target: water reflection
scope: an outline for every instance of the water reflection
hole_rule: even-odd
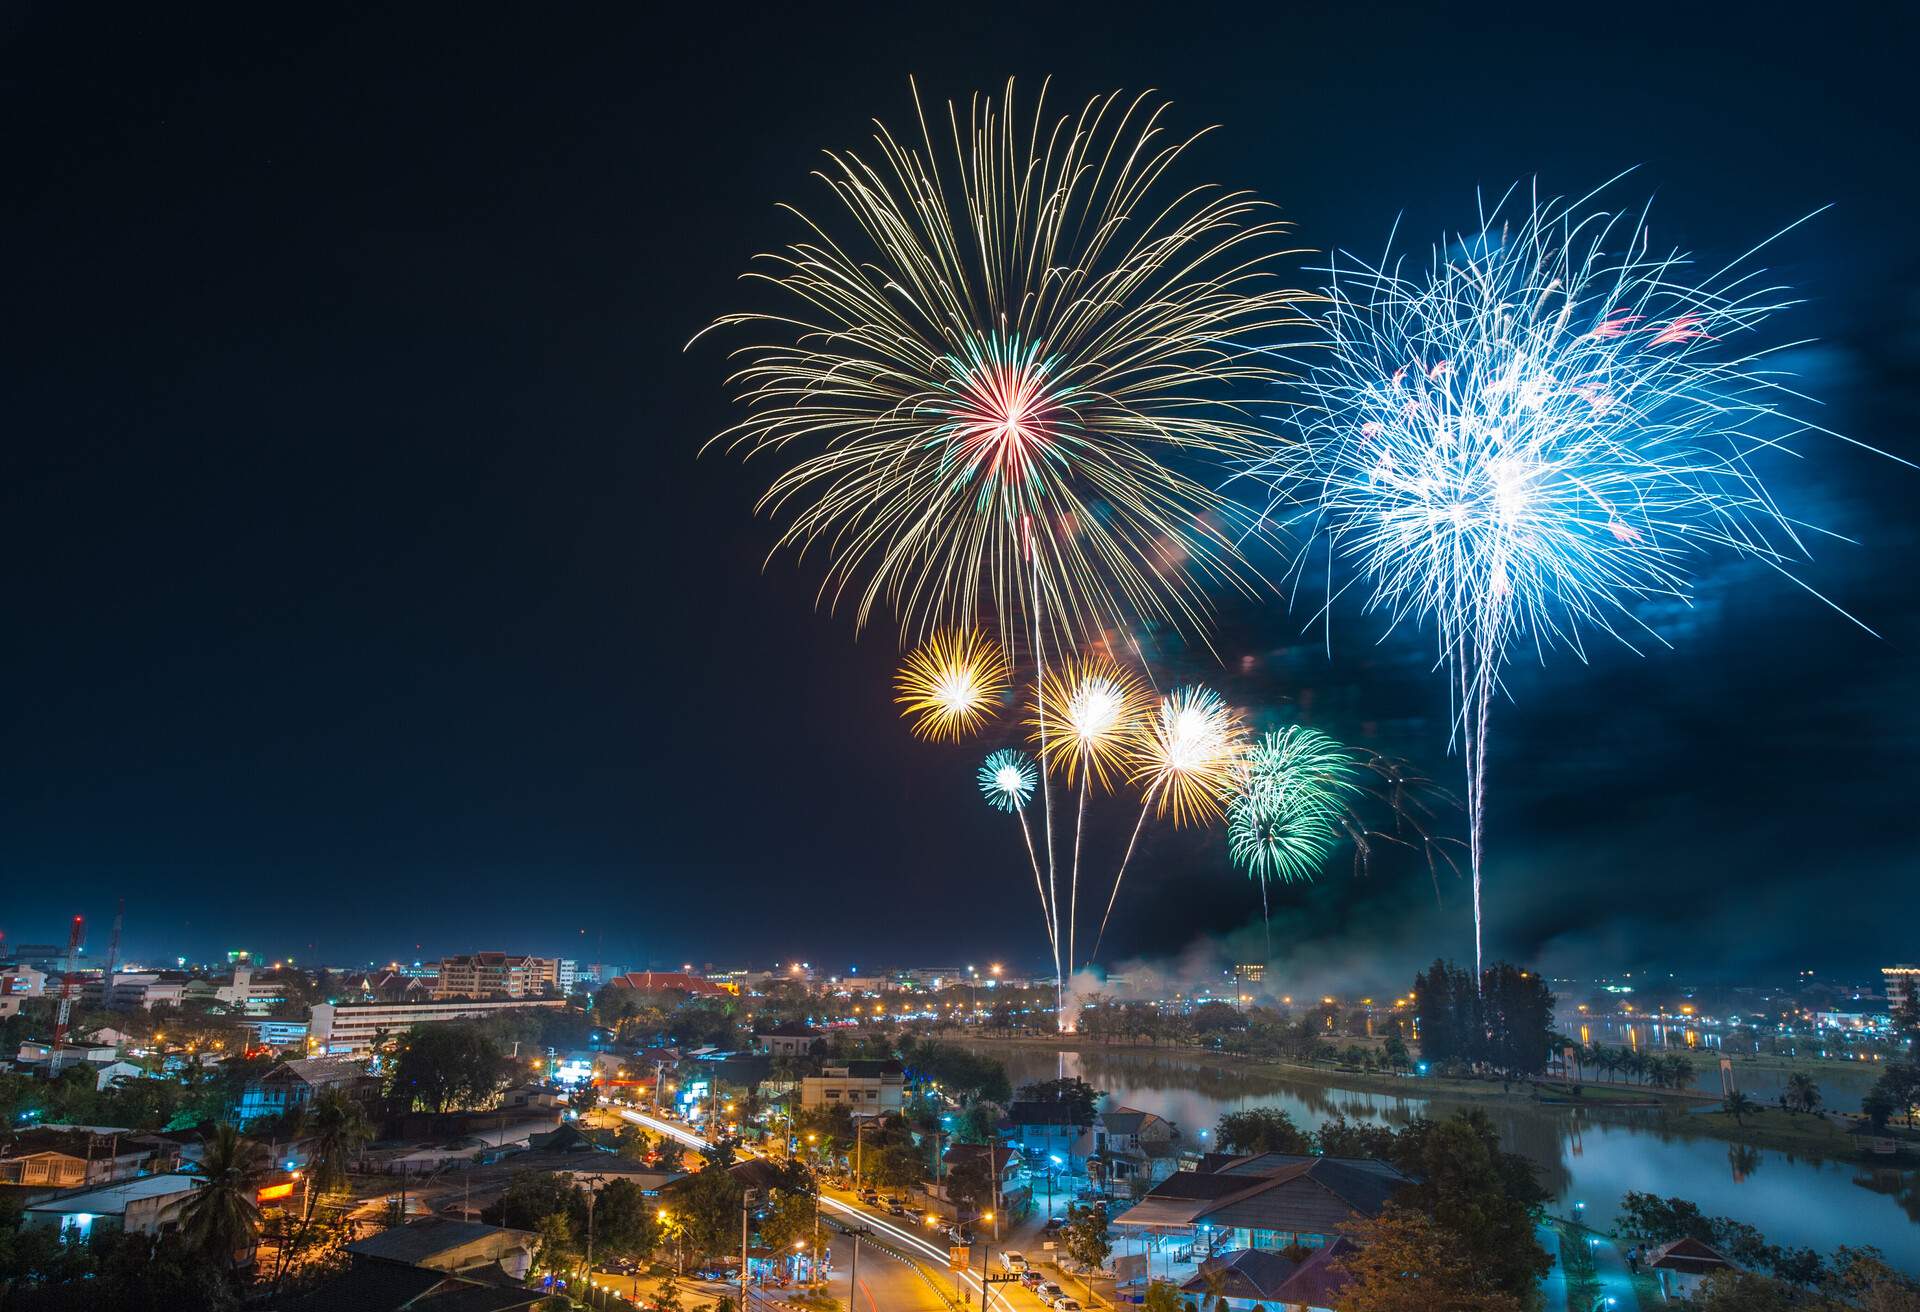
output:
[[[1279,1106],[1310,1130],[1338,1116],[1400,1127],[1417,1115],[1443,1116],[1470,1105],[1487,1112],[1506,1146],[1536,1164],[1543,1185],[1562,1211],[1584,1201],[1587,1220],[1604,1228],[1612,1222],[1621,1195],[1631,1190],[1690,1198],[1708,1212],[1748,1221],[1778,1243],[1830,1252],[1841,1244],[1878,1246],[1894,1264],[1920,1272],[1920,1175],[1802,1159],[1688,1133],[1684,1124],[1653,1111],[1600,1112],[1563,1106],[1418,1097],[1324,1087],[1182,1053],[1102,1048],[1073,1052],[991,1045],[992,1054],[1006,1062],[1014,1084],[1075,1074],[1109,1094],[1112,1102],[1154,1111],[1178,1124],[1189,1147],[1211,1148],[1209,1132],[1223,1112],[1251,1106]],[[1717,1068],[1707,1071],[1717,1089]]]

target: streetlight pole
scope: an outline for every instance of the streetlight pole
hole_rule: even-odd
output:
[[[981,1306],[982,1312],[986,1312],[989,1299],[989,1283],[990,1272],[989,1267],[992,1245],[992,1241],[985,1241],[983,1245],[981,1276],[982,1295]],[[984,1218],[994,1222],[996,1240],[998,1231],[998,1209]]]

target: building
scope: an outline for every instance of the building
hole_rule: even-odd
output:
[[[179,1215],[192,1193],[204,1183],[203,1178],[177,1173],[144,1176],[108,1185],[86,1188],[44,1199],[23,1210],[22,1227],[58,1230],[67,1242],[82,1242],[99,1233],[107,1231],[153,1236],[178,1223]]]
[[[1016,1101],[1010,1104],[1001,1131],[1021,1152],[1035,1174],[1050,1177],[1050,1184],[1086,1179],[1096,1146],[1092,1132],[1093,1116],[1084,1117],[1070,1104],[1058,1101]]]
[[[1920,965],[1902,964],[1881,968],[1883,976],[1890,1014],[1897,1013],[1920,988]]]
[[[1197,1273],[1180,1287],[1195,1305],[1207,1305],[1216,1283],[1231,1312],[1261,1308],[1311,1312],[1333,1312],[1351,1279],[1341,1268],[1340,1259],[1357,1249],[1351,1238],[1339,1237],[1301,1260],[1258,1249],[1243,1249],[1202,1262]]]
[[[1233,971],[1233,976],[1236,981],[1245,984],[1258,984],[1263,982],[1266,969],[1265,963],[1251,962],[1235,964]]]
[[[678,992],[693,996],[722,998],[733,996],[730,991],[699,975],[687,972],[649,971],[631,972],[613,977],[610,982],[611,987],[631,988],[645,992]]]
[[[268,1019],[260,1019],[247,1022],[241,1027],[250,1034],[250,1047],[269,1049],[294,1049],[304,1052],[309,1034],[309,1023],[303,1019],[299,1021]]]
[[[1125,1232],[1152,1243],[1167,1241],[1190,1248],[1197,1244],[1213,1250],[1252,1249],[1270,1252],[1291,1248],[1324,1248],[1355,1220],[1377,1217],[1393,1194],[1410,1181],[1388,1163],[1370,1160],[1267,1154],[1233,1157],[1215,1154],[1203,1160],[1198,1171],[1175,1171],[1152,1188],[1143,1199],[1114,1220]]]
[[[490,951],[443,958],[434,988],[435,998],[526,998],[563,994],[560,984],[560,962],[556,959],[517,955]]]
[[[1729,1260],[1709,1245],[1697,1239],[1689,1237],[1672,1241],[1649,1252],[1644,1263],[1659,1282],[1664,1297],[1669,1300],[1686,1299],[1697,1293],[1710,1275],[1717,1271],[1730,1271],[1738,1269]]]
[[[0,970],[0,996],[23,997],[38,997],[46,995],[47,974],[30,965],[20,964]]]
[[[140,1175],[147,1170],[156,1153],[152,1141],[126,1130],[109,1127],[73,1126],[49,1126],[22,1131],[0,1145],[0,1184],[43,1189],[69,1189],[116,1181]]]
[[[802,1057],[814,1054],[817,1043],[824,1052],[824,1034],[801,1022],[786,1022],[764,1030],[757,1030],[754,1036],[755,1047],[758,1051],[779,1057]]]
[[[214,987],[213,998],[231,1011],[253,1016],[264,1016],[273,1005],[286,997],[286,982],[278,975],[257,976],[251,967],[237,964],[229,983]]]
[[[236,1123],[244,1127],[258,1120],[279,1115],[309,1105],[325,1090],[338,1088],[346,1092],[357,1101],[368,1102],[376,1095],[378,1082],[361,1064],[347,1058],[323,1057],[284,1061],[246,1085],[234,1114]]]
[[[389,1003],[325,1003],[312,1006],[309,1024],[309,1046],[316,1055],[360,1057],[370,1053],[377,1036],[398,1037],[403,1031],[417,1025],[483,1017],[507,1010],[562,1009],[569,1005],[564,999],[432,1001]]]
[[[1116,1192],[1125,1193],[1159,1182],[1178,1168],[1180,1132],[1173,1123],[1153,1113],[1120,1106],[1098,1114],[1093,1126],[1095,1178]]]
[[[390,1263],[457,1275],[474,1274],[484,1277],[500,1271],[513,1281],[524,1281],[537,1249],[537,1236],[530,1232],[464,1221],[429,1216],[350,1242],[345,1248],[355,1269],[368,1262]]]
[[[106,985],[105,1004],[114,1009],[152,1008],[163,1003],[177,1007],[189,1000],[213,1000],[216,986],[209,981],[185,971],[116,971]]]
[[[877,1115],[901,1110],[904,1099],[904,1070],[898,1061],[853,1061],[840,1065],[827,1065],[820,1075],[804,1077],[801,1082],[801,1106],[808,1110],[846,1106],[856,1115]]]

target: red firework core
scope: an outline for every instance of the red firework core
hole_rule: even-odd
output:
[[[1026,361],[991,362],[961,378],[956,389],[957,403],[952,413],[961,450],[967,460],[990,476],[1021,480],[1032,477],[1036,454],[1054,441],[1053,422],[1058,406],[1045,389],[1043,371]]]

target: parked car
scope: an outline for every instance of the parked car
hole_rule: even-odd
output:
[[[1044,1281],[1037,1286],[1035,1291],[1045,1306],[1050,1308],[1055,1306],[1055,1300],[1066,1296],[1064,1289],[1056,1283],[1049,1281]]]
[[[1021,1252],[1014,1250],[1003,1250],[999,1255],[1003,1270],[1011,1274],[1019,1274],[1025,1272],[1028,1267],[1027,1261]]]
[[[859,1197],[861,1202],[874,1206],[881,1206],[881,1197],[876,1191],[870,1190],[865,1190],[860,1193]]]
[[[1063,1295],[1054,1301],[1051,1306],[1057,1312],[1082,1312],[1082,1305],[1073,1297]]]
[[[1030,1289],[1037,1289],[1044,1281],[1043,1275],[1030,1266],[1020,1272],[1020,1283]]]
[[[902,1204],[888,1203],[885,1209],[890,1215],[904,1219],[910,1219],[914,1216],[911,1210]]]

